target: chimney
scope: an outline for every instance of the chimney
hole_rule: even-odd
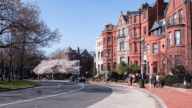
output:
[[[157,10],[157,21],[162,20],[164,17],[164,13],[165,5],[164,0],[156,0]]]

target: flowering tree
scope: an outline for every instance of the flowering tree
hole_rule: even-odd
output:
[[[33,71],[37,74],[50,73],[68,73],[77,74],[78,70],[78,65],[77,67],[78,60],[68,61],[70,60],[65,60],[65,61],[61,59],[56,59],[58,60],[47,60],[41,61],[41,63],[36,67],[35,68]]]

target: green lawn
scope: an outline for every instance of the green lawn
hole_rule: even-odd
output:
[[[9,89],[22,88],[34,86],[35,85],[40,83],[30,81],[22,80],[17,80],[11,79],[11,83],[8,83],[8,79],[4,79],[4,81],[1,81],[1,78],[0,81],[0,89]]]

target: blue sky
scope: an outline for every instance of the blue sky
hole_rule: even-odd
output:
[[[140,8],[141,4],[145,4],[146,0],[21,0],[23,2],[35,2],[37,1],[37,3],[42,11],[41,16],[43,19],[51,29],[52,30],[58,28],[61,34],[63,35],[60,40],[60,43],[53,44],[51,48],[43,48],[42,50],[46,51],[47,55],[59,48],[63,49],[68,47],[69,45],[72,49],[76,49],[78,45],[81,49],[86,49],[89,51],[94,51],[94,46],[95,48],[96,44],[95,38],[101,35],[101,32],[107,24],[112,23],[110,24],[116,25],[118,22],[120,15],[120,14],[122,10],[124,15],[127,10],[133,11],[137,11]],[[147,0],[149,4],[151,4],[155,2],[155,0]],[[169,2],[169,0],[164,0],[165,2]]]

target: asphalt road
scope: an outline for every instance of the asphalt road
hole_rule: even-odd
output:
[[[4,92],[0,92],[0,108],[88,108],[141,108],[158,108],[156,104],[154,99],[150,97],[150,95],[130,87],[126,87],[114,85],[104,84],[100,84],[78,83],[65,82],[51,81],[36,81],[41,83],[43,85],[33,88]]]
[[[38,87],[20,90],[11,91],[7,92],[0,92],[0,108],[85,108],[98,102],[109,96],[112,92],[112,89],[107,87],[83,83],[71,83],[65,82],[45,81],[39,81],[42,85]]]

